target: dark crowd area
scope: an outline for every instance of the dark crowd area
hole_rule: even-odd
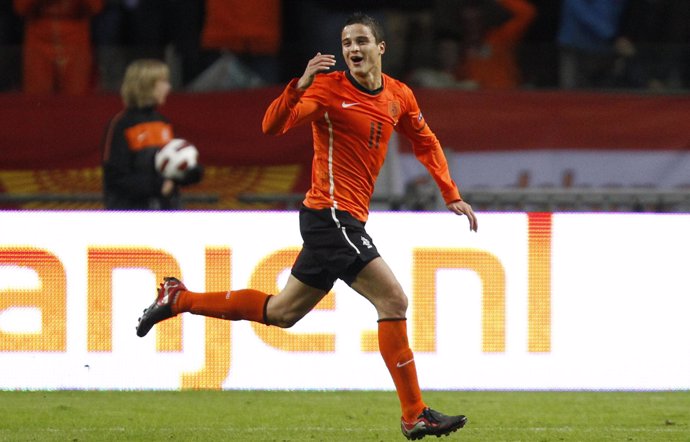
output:
[[[9,92],[80,94],[117,91],[127,63],[139,58],[158,58],[167,62],[173,72],[173,89],[194,92],[257,87],[284,83],[302,73],[307,62],[316,52],[340,54],[340,30],[345,19],[354,11],[366,12],[379,20],[385,29],[384,71],[417,87],[470,89],[584,89],[607,90],[628,89],[661,93],[685,93],[690,87],[690,0],[377,0],[340,2],[309,0],[255,0],[251,2],[228,0],[0,0],[0,91]],[[335,69],[345,69],[341,59]]]

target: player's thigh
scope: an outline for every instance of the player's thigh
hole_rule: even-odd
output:
[[[376,308],[380,319],[405,317],[407,307],[407,298],[400,284],[391,269],[381,257],[377,257],[367,264],[359,273],[351,285],[352,288],[372,303]]]
[[[315,288],[303,283],[293,276],[290,275],[285,286],[278,295],[272,297],[267,306],[267,316],[270,323],[280,326],[287,327],[291,326],[315,307],[318,303],[328,292],[321,289]]]

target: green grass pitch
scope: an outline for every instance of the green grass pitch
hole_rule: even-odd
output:
[[[405,441],[399,430],[399,405],[394,391],[231,391],[0,391],[0,441],[333,441]],[[429,405],[445,413],[467,414],[470,423],[464,428],[444,439],[428,438],[424,440],[503,441],[681,441],[690,442],[690,391],[662,392],[540,392],[426,391],[423,398]]]

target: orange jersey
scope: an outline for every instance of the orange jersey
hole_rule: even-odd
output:
[[[296,88],[297,78],[291,81],[280,96],[273,101],[267,110],[263,122],[264,133],[278,135],[283,134],[293,127],[308,122],[312,124],[314,155],[312,163],[311,186],[304,201],[305,206],[314,209],[333,208],[346,211],[364,223],[368,218],[369,206],[375,182],[384,161],[390,136],[395,129],[410,139],[417,159],[427,168],[437,184],[446,203],[462,199],[457,187],[451,178],[445,156],[437,138],[427,125],[411,90],[403,83],[383,74],[383,87],[376,91],[369,91],[359,85],[348,73],[340,71],[316,76],[312,85],[304,92]]]

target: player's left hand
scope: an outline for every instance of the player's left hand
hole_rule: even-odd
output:
[[[447,204],[447,208],[454,213],[458,215],[463,215],[467,216],[469,222],[469,226],[471,231],[477,231],[478,225],[477,218],[470,204],[466,203],[465,201],[459,200]]]

